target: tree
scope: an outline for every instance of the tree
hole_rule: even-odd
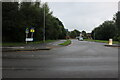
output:
[[[61,39],[65,38],[66,34],[66,31],[63,24],[62,23],[58,18],[53,16],[52,14],[52,10],[51,12],[47,3],[42,4],[39,2],[23,2],[19,4],[16,2],[7,2],[9,3],[3,2],[2,8],[4,9],[2,9],[3,15],[3,41],[14,42],[21,42],[25,41],[25,32],[26,28],[27,28],[31,29],[29,28],[33,27],[35,28],[34,39],[34,40],[39,41],[39,40],[43,40],[44,30],[43,32],[44,26],[44,22],[45,24],[45,33],[46,39]],[[28,36],[30,37],[30,32]],[[12,35],[12,39],[11,37]]]
[[[113,21],[105,21],[103,24],[96,28],[92,31],[92,38],[94,39],[103,40],[107,40],[111,38],[115,38],[114,37],[116,34],[116,29],[115,22]]]
[[[116,26],[116,31],[117,33],[115,37],[113,38],[116,40],[120,41],[120,12],[118,11],[114,17],[113,19],[114,19]]]
[[[18,6],[19,6],[18,2],[13,2],[15,3],[11,2],[3,2],[2,5],[2,27],[3,25],[2,30],[2,41],[4,42],[13,41],[13,42],[17,40],[19,41],[19,38],[18,40],[16,33],[17,35],[19,31],[18,27],[19,29],[18,23],[17,25],[18,21],[17,23],[18,17]]]
[[[76,32],[76,36],[79,36],[81,32],[79,30],[75,29],[74,31]]]
[[[75,29],[76,30],[71,31],[69,34],[71,38],[74,38],[80,35],[80,31]]]
[[[83,38],[87,38],[87,34],[86,31],[83,30],[82,33]]]

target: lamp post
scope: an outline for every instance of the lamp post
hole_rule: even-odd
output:
[[[95,30],[94,32],[94,41],[95,39]]]
[[[45,42],[45,37],[46,39],[45,32],[45,3],[44,6],[44,20],[43,25],[44,23],[43,34],[43,42]]]

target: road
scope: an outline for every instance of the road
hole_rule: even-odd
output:
[[[2,56],[7,58],[3,58],[3,77],[6,78],[117,78],[118,74],[118,48],[108,47],[104,47],[105,43],[100,43],[84,41],[72,40],[72,44],[71,44],[68,46],[59,47],[51,49],[52,50],[41,51],[15,52],[4,52]]]

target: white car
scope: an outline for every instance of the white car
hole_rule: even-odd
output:
[[[79,40],[82,41],[83,41],[83,37],[79,37]]]
[[[83,41],[83,37],[76,37],[78,40]]]

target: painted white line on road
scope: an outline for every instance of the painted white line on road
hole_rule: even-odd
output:
[[[29,70],[33,68],[16,68],[12,67],[14,68],[0,68],[2,70]]]
[[[23,47],[0,47],[1,48],[25,48]]]

